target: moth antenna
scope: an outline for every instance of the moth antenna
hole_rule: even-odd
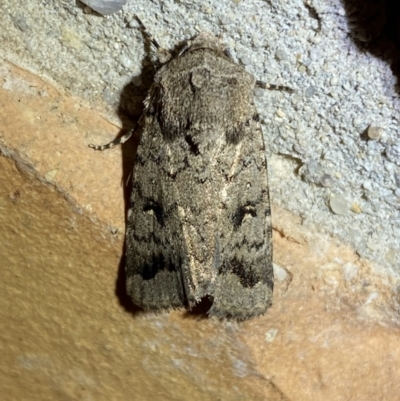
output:
[[[144,34],[151,43],[155,46],[157,50],[161,48],[161,47],[159,44],[148,29],[146,27],[139,17],[136,14],[135,17],[137,20],[139,24],[142,29]]]
[[[170,52],[166,49],[159,45],[157,41],[151,33],[137,15],[134,16],[137,20],[141,28],[143,33],[146,37],[157,50],[159,60],[162,64],[172,58],[172,56]]]
[[[264,89],[275,90],[281,90],[286,91],[290,93],[293,93],[294,91],[292,88],[282,85],[269,84],[265,82],[257,79],[255,85],[260,88]]]

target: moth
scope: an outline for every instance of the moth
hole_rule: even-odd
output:
[[[253,91],[256,85],[265,86],[234,61],[220,39],[204,31],[187,43],[175,58],[164,50],[164,61],[154,76],[154,81],[144,102],[144,111],[140,120],[142,131],[133,174],[133,186],[127,218],[126,239],[126,289],[134,303],[146,310],[157,310],[185,307],[192,309],[201,299],[208,297],[213,301],[208,315],[243,320],[263,313],[271,306],[274,282],[272,260],[272,235],[266,152],[258,114],[254,102]],[[131,132],[123,137],[103,146],[88,145],[96,149],[102,150],[124,142],[131,136]],[[162,49],[138,20],[144,31],[157,49]]]

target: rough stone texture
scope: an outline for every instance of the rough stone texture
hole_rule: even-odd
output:
[[[120,266],[124,220],[123,190],[125,169],[121,164],[120,150],[99,154],[86,147],[96,133],[118,131],[99,115],[86,108],[79,99],[69,97],[30,73],[3,62],[1,66],[3,82],[0,92],[0,144],[3,155],[0,159],[0,254],[2,277],[0,284],[0,388],[4,400],[196,400],[319,400],[371,399],[397,400],[400,389],[399,297],[398,282],[357,255],[351,248],[301,225],[301,220],[274,205],[273,212],[274,236],[274,259],[277,279],[273,306],[265,316],[241,324],[204,318],[202,314],[188,314],[183,311],[157,315],[141,313],[130,304],[123,290],[123,274]]]
[[[3,81],[3,91],[8,96],[0,112],[2,117],[0,145],[7,156],[12,154],[15,158],[29,161],[29,166],[39,175],[41,180],[56,185],[65,196],[72,196],[81,209],[101,215],[105,222],[113,222],[120,231],[124,229],[123,206],[123,192],[124,184],[121,179],[121,149],[117,148],[112,152],[97,153],[87,147],[88,143],[93,142],[93,134],[108,132],[117,135],[117,128],[109,123],[101,116],[82,106],[81,99],[65,97],[63,89],[53,87],[24,71],[7,63],[1,63],[0,67]],[[115,178],[107,182],[108,177],[103,174],[105,170]],[[88,187],[94,188],[95,193],[88,193]],[[89,170],[82,174],[84,164]]]

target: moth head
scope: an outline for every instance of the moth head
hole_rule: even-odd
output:
[[[167,62],[171,60],[172,56],[171,52],[168,50],[163,48],[159,48],[158,50],[157,48],[157,57],[160,63],[162,64],[166,64]]]
[[[225,44],[221,40],[220,38],[211,33],[207,32],[202,32],[188,42],[186,48],[187,51],[194,51],[200,49],[210,49],[215,50],[219,52],[224,52],[226,48]]]

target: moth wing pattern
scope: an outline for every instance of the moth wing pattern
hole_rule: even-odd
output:
[[[219,198],[226,198],[219,223],[221,227],[230,227],[230,230],[220,230],[219,241],[221,254],[212,295],[215,300],[209,314],[221,317],[230,316],[241,320],[264,313],[272,304],[273,285],[272,248],[272,231],[266,157],[263,137],[260,125],[257,121],[252,120],[246,129],[240,144],[234,146],[236,153],[234,160],[229,165],[229,147],[225,156],[231,170],[223,192]]]
[[[208,33],[201,33],[187,46],[187,50],[159,69],[145,102],[144,123],[133,176],[133,187],[127,224],[126,245],[126,263],[127,291],[135,303],[145,309],[156,310],[186,306],[193,307],[202,297],[211,296],[214,302],[208,314],[219,317],[231,317],[241,320],[263,313],[271,306],[273,279],[270,208],[264,140],[253,98],[255,79],[227,56],[222,45],[216,37]]]
[[[149,119],[143,131],[134,169],[133,184],[127,221],[126,244],[126,264],[127,292],[135,303],[147,310],[153,310],[184,307],[186,303],[183,268],[187,263],[186,259],[187,255],[178,213],[176,200],[171,191],[170,180],[164,175],[160,165],[165,164],[166,148],[161,140],[161,133],[154,130],[149,130]]]

